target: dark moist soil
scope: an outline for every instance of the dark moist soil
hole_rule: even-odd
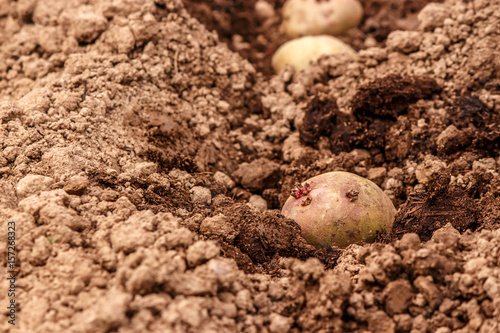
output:
[[[439,229],[449,223],[457,230],[462,233],[469,229],[476,230],[478,226],[479,211],[475,204],[473,199],[468,196],[466,192],[458,188],[453,188],[449,186],[451,174],[440,174],[425,192],[411,194],[408,200],[401,208],[397,215],[392,229],[393,237],[400,238],[405,234],[410,232],[417,233],[423,241],[430,240],[435,230]]]
[[[189,0],[184,0],[183,3],[192,16],[196,18],[210,30],[216,30],[221,41],[226,43],[233,50],[237,52],[244,58],[248,59],[255,67],[258,71],[270,77],[274,72],[271,66],[270,58],[277,48],[288,39],[280,32],[279,27],[281,23],[280,10],[285,0],[274,0],[268,1],[276,11],[276,15],[271,21],[263,22],[256,17],[254,8],[257,0],[250,0],[246,1],[238,0],[193,1]],[[238,35],[242,37],[242,42],[250,45],[242,49],[233,43],[233,35]]]
[[[300,138],[302,143],[318,148],[316,144],[322,135],[330,138],[331,146],[335,147],[331,152],[350,151],[356,148],[378,148],[385,152],[385,156],[389,161],[406,158],[410,151],[400,151],[401,143],[396,141],[392,147],[390,141],[392,136],[388,133],[390,128],[396,124],[399,116],[407,113],[410,105],[421,99],[430,99],[432,95],[441,91],[441,87],[432,78],[416,77],[403,77],[395,75],[390,75],[368,84],[359,88],[351,103],[352,115],[346,115],[338,111],[336,102],[316,96],[309,105],[300,131]]]

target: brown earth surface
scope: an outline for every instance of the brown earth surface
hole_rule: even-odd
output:
[[[340,37],[359,51],[355,60],[339,56],[324,56],[306,71],[296,73],[289,67],[273,76],[269,60],[277,46],[287,39],[280,28],[282,0],[237,1],[163,0],[18,1],[0,0],[0,278],[1,332],[500,332],[500,1],[362,1],[366,12],[360,27]],[[377,243],[315,249],[300,236],[300,226],[278,213],[295,183],[327,171],[350,171],[378,183],[399,210],[392,231],[379,235]],[[9,324],[11,299],[16,299],[15,326]],[[256,2],[268,2],[267,11],[255,12]],[[9,251],[15,253],[15,265],[8,261]],[[14,285],[6,278],[16,270]]]

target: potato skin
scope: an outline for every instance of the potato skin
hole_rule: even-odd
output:
[[[279,47],[273,56],[272,61],[272,65],[276,73],[278,73],[288,64],[292,65],[296,71],[304,70],[309,67],[311,62],[316,60],[324,55],[346,53],[353,57],[357,54],[350,46],[335,37],[327,35],[320,35],[318,36],[306,36],[288,41]]]
[[[282,210],[283,215],[296,221],[302,229],[302,236],[311,244],[317,247],[335,246],[344,247],[356,242],[373,242],[377,231],[384,230],[389,230],[392,226],[396,212],[394,205],[386,194],[374,183],[367,179],[348,172],[337,171],[322,174],[309,179],[305,183],[309,184],[311,190],[307,195],[297,198],[290,196],[285,203]]]
[[[288,0],[283,7],[283,28],[289,37],[294,38],[309,35],[314,35],[327,34],[335,36],[342,35],[350,29],[358,26],[363,18],[363,8],[358,0],[325,0],[321,1],[313,0]]]

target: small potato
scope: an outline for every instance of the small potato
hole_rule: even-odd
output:
[[[347,53],[354,56],[356,53],[352,48],[340,40],[334,37],[326,35],[320,36],[308,36],[295,39],[289,41],[280,46],[273,56],[272,61],[272,65],[276,73],[280,72],[284,68],[286,64],[292,65],[295,69],[297,71],[305,69],[309,67],[310,63],[324,55],[342,53]]]
[[[283,27],[288,36],[292,38],[308,35],[327,34],[337,36],[359,25],[363,16],[363,8],[358,0],[288,0],[283,7]]]
[[[373,242],[378,231],[390,231],[397,211],[388,196],[374,183],[367,179],[351,173],[336,171],[322,174],[311,178],[302,184],[297,184],[282,209],[283,215],[296,221],[302,229],[302,236],[311,244],[317,247],[335,246],[344,247],[356,242]]]

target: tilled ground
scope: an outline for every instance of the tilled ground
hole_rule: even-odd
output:
[[[269,1],[276,13],[259,21],[250,20],[253,1],[153,1],[29,1],[0,1],[0,243],[2,320],[0,330],[8,332],[393,332],[494,332],[500,330],[500,75],[500,2],[479,0],[437,3],[364,1],[366,12],[361,27],[342,37],[360,52],[355,61],[339,56],[324,57],[306,72],[295,73],[289,68],[272,76],[268,58],[285,37],[279,30],[281,1]],[[380,236],[378,244],[354,244],[346,248],[317,249],[306,243],[297,224],[278,213],[294,183],[326,171],[348,170],[375,181],[390,197],[399,211],[392,232]],[[16,326],[9,325],[7,265],[8,220],[16,226]]]

